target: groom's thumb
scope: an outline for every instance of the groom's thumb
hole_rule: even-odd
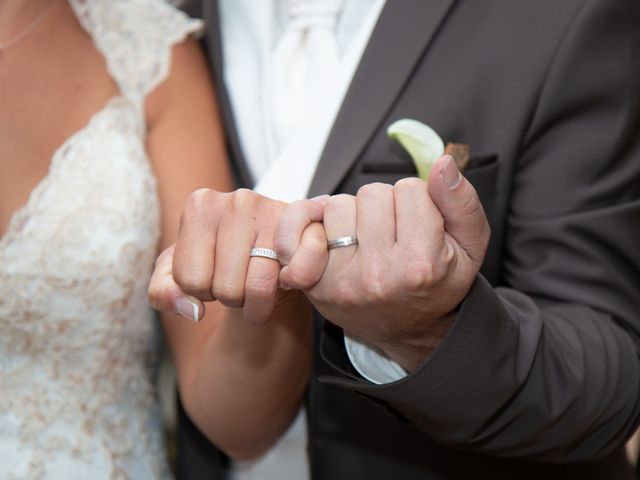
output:
[[[459,171],[452,156],[446,155],[437,160],[431,170],[428,183],[429,193],[434,203],[441,213],[444,219],[446,232],[465,250],[478,269],[483,262],[490,235],[490,228],[483,208],[475,190]]]

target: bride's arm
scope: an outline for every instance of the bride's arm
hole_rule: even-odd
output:
[[[287,427],[298,409],[306,384],[310,366],[311,325],[309,308],[303,295],[293,292],[280,302],[276,317],[264,326],[251,325],[241,318],[241,311],[229,309],[215,302],[208,305],[203,319],[197,324],[176,315],[163,314],[163,325],[177,369],[180,397],[191,419],[212,442],[236,459],[252,458],[267,449]],[[214,95],[206,64],[197,44],[190,40],[174,48],[172,69],[169,78],[150,95],[146,103],[149,131],[147,146],[158,180],[162,212],[162,239],[163,249],[175,242],[181,212],[188,194],[201,186],[229,192],[233,187]]]

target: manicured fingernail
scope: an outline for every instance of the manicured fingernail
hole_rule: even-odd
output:
[[[199,308],[198,303],[186,297],[181,297],[176,300],[175,306],[176,308],[176,313],[195,322],[199,322]]]
[[[440,175],[441,179],[449,188],[453,190],[460,184],[462,180],[462,176],[452,156],[448,155],[443,156],[446,160],[446,165],[440,171]]]
[[[325,202],[326,200],[330,198],[330,195],[326,194],[324,194],[311,198],[312,202],[313,201],[321,203]]]

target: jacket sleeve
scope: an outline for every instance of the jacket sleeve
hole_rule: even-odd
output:
[[[400,381],[384,385],[373,385],[344,374],[322,379],[328,382],[354,390],[388,403],[413,424],[443,444],[496,456],[563,462],[580,461],[605,456],[621,446],[637,426],[640,413],[640,30],[640,3],[633,0],[585,0],[550,63],[521,151],[513,178],[500,286],[494,287],[479,275],[462,304],[453,327],[436,352],[419,368]],[[326,336],[323,349],[328,358],[336,348],[326,348],[331,339]],[[338,359],[327,358],[336,366]]]

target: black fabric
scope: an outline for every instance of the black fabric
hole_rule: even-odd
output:
[[[210,443],[192,422],[186,413],[178,397],[177,405],[178,413],[178,442],[179,448],[175,470],[177,480],[221,480],[225,478],[229,460],[225,454]]]

